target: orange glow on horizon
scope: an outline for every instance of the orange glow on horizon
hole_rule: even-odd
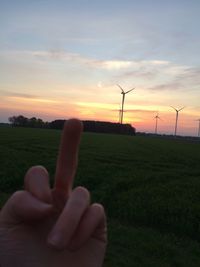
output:
[[[76,117],[85,120],[93,120],[102,121],[119,122],[119,105],[115,104],[110,104],[98,102],[74,102],[68,103],[58,99],[57,100],[44,98],[40,98],[6,97],[2,103],[1,107],[1,111],[9,115],[7,116],[19,115],[40,117],[41,119],[46,118],[50,121],[56,119],[66,119],[72,117]],[[175,112],[169,106],[160,106],[148,105],[144,106],[127,104],[124,113],[123,123],[131,124],[137,131],[154,132],[155,128],[155,117],[158,111],[161,118],[158,122],[158,133],[165,133],[173,134],[175,119]],[[196,128],[196,119],[198,119],[198,113],[195,109],[184,109],[179,115],[178,132],[185,132],[189,134],[195,134]]]

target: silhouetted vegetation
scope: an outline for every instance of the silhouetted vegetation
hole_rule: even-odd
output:
[[[118,123],[105,122],[99,121],[83,121],[84,129],[85,132],[89,132],[106,133],[115,133],[120,134],[135,135],[135,128],[130,125],[131,124],[124,124],[122,125]],[[65,120],[56,120],[49,123],[49,128],[54,129],[62,129],[64,124]]]
[[[128,135],[135,135],[135,128],[133,127],[129,124],[123,124],[107,122],[97,121],[83,121],[84,129],[85,132],[107,133],[125,134]],[[61,129],[62,129],[64,124],[65,120],[55,120],[51,122],[44,122],[42,119],[33,117],[31,118],[27,118],[21,115],[17,116],[13,116],[9,118],[10,123],[15,127],[25,127],[40,128]]]
[[[18,115],[20,116],[13,116],[8,118],[9,122],[13,125],[11,126],[18,127],[23,127],[40,128],[48,128],[48,122],[44,122],[42,119],[34,117],[30,118],[27,118],[22,115]]]
[[[135,135],[135,128],[133,127],[129,124],[123,124],[107,122],[95,121],[83,121],[84,127],[84,131],[88,132],[92,132],[109,133],[114,133],[131,135]]]
[[[0,127],[10,127],[10,124],[6,123],[0,123]]]

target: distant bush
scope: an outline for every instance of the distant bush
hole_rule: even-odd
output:
[[[97,121],[83,121],[84,129],[85,132],[109,133],[132,135],[135,135],[136,129],[129,124],[123,124],[107,122]],[[49,122],[44,122],[42,119],[34,117],[30,118],[27,118],[21,115],[17,116],[15,116],[9,117],[9,121],[13,127],[23,127],[40,128],[61,129],[62,129],[64,124],[65,120],[56,120]]]
[[[123,124],[107,122],[95,121],[83,121],[84,127],[84,131],[92,132],[109,133],[114,133],[131,135],[135,135],[135,128],[133,127],[129,124]]]
[[[6,123],[0,123],[0,127],[10,127],[10,124]]]
[[[27,118],[22,115],[18,115],[20,116],[13,116],[8,119],[12,126],[17,127],[23,127],[40,128],[48,128],[48,122],[44,122],[42,119],[34,117],[30,118]]]
[[[106,133],[113,133],[131,135],[135,135],[135,128],[133,127],[129,124],[123,124],[107,122],[97,121],[83,121],[84,129],[85,132],[89,132]],[[56,129],[62,129],[64,124],[65,120],[56,120],[49,123],[49,128]]]

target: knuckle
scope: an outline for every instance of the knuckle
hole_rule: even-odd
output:
[[[13,202],[17,201],[18,202],[24,201],[24,197],[26,196],[27,192],[22,190],[18,191],[16,191],[11,197],[11,201]]]
[[[17,191],[13,194],[9,200],[9,205],[12,211],[15,211],[18,207],[22,203],[26,202],[26,197],[28,193],[28,192],[21,190],[22,191]]]

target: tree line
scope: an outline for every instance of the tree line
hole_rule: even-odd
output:
[[[107,122],[99,121],[90,121],[86,120],[88,121],[83,121],[84,131],[88,132],[107,133],[113,133],[131,135],[135,135],[136,129],[129,124],[124,124]],[[20,116],[15,116],[9,117],[9,121],[13,127],[24,127],[39,128],[58,129],[62,129],[64,124],[65,120],[56,120],[49,122],[44,122],[42,119],[34,117],[29,118],[22,116],[24,115],[18,115]]]
[[[22,116],[24,115],[21,115],[17,116],[13,116],[8,118],[8,119],[12,126],[17,127],[24,127],[41,128],[48,128],[48,122],[44,122],[42,119],[34,117],[29,118]]]

